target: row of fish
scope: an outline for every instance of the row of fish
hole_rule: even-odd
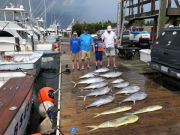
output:
[[[112,120],[104,122],[98,125],[88,126],[87,127],[92,129],[89,132],[102,128],[106,128],[117,127],[124,125],[125,125],[137,122],[139,118],[136,114],[144,113],[149,112],[156,111],[162,109],[162,106],[158,105],[154,105],[146,107],[145,107],[132,113],[129,113],[119,118]],[[111,114],[125,111],[132,109],[132,107],[130,106],[120,106],[122,107],[118,107],[107,111],[105,111],[96,115],[95,117],[97,117],[103,115]]]

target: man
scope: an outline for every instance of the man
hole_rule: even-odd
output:
[[[90,69],[90,55],[91,45],[93,45],[93,40],[90,34],[88,34],[88,32],[86,28],[85,28],[83,32],[84,33],[80,35],[81,44],[82,58],[81,57],[82,61],[82,66],[81,70],[84,70],[85,60],[87,56],[87,68]]]
[[[77,70],[79,70],[79,59],[80,45],[80,40],[77,35],[77,33],[78,32],[74,31],[71,39],[70,40],[70,48],[72,60],[72,70],[76,69],[75,68],[75,65],[77,65]]]
[[[57,37],[56,40],[53,44],[52,49],[54,51],[60,51],[59,40]]]
[[[113,67],[116,68],[115,53],[115,45],[117,42],[116,38],[117,39],[115,32],[113,32],[111,27],[110,24],[107,28],[107,30],[103,33],[102,38],[103,41],[105,45],[105,51],[107,59],[107,66],[109,69],[110,65],[110,57],[112,57],[113,61]]]

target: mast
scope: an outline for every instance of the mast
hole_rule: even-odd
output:
[[[31,4],[31,0],[29,0],[29,4],[30,16],[31,20],[32,18],[32,11]]]
[[[45,16],[45,23],[44,21],[45,25],[46,27],[47,19],[47,15],[45,14],[47,14],[46,1],[47,0],[44,0],[44,4],[45,12],[44,18]]]

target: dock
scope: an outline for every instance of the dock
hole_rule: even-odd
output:
[[[81,91],[78,86],[74,88],[74,84],[70,81],[78,82],[80,76],[84,75],[84,74],[95,70],[94,63],[92,63],[92,67],[90,70],[78,71],[76,70],[70,74],[62,74],[61,94],[61,98],[60,102],[61,106],[60,117],[60,129],[64,135],[71,135],[70,128],[77,128],[77,135],[119,135],[117,134],[126,135],[180,135],[180,97],[180,93],[167,88],[162,85],[158,84],[158,78],[152,79],[146,75],[135,71],[135,67],[133,70],[125,66],[128,64],[121,64],[121,60],[117,57],[118,65],[118,70],[123,72],[122,78],[130,83],[130,84],[139,86],[143,90],[148,94],[148,98],[142,101],[138,101],[134,104],[129,102],[122,105],[129,105],[134,108],[128,112],[133,112],[144,107],[152,105],[159,105],[163,106],[163,109],[158,111],[140,114],[138,114],[139,118],[138,122],[135,123],[114,128],[99,129],[88,133],[89,129],[85,126],[97,125],[109,120],[115,119],[120,117],[125,113],[119,113],[111,115],[102,116],[97,118],[93,118],[95,113],[97,113],[117,107],[117,103],[123,100],[127,96],[121,95],[116,96],[115,102],[99,107],[90,108],[85,111],[82,106],[85,106],[93,102],[93,101],[99,97],[87,98],[85,102],[80,98],[77,97],[84,94]],[[71,59],[68,45],[63,45],[61,51],[65,53],[61,57],[62,70],[67,64],[71,67]],[[113,93],[117,90],[113,89]]]

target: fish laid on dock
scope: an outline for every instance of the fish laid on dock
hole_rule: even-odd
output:
[[[94,116],[95,118],[103,115],[113,114],[121,112],[127,111],[133,108],[130,106],[119,106],[121,107],[117,107],[103,112],[99,113],[98,113]]]
[[[108,85],[108,82],[97,82],[99,83],[95,83],[91,84],[81,90],[93,89],[96,89],[104,87]]]
[[[110,72],[103,74],[99,75],[99,76],[107,78],[116,78],[122,75],[122,72]]]
[[[109,71],[111,69],[107,68],[101,68],[94,71],[96,73],[104,73]]]
[[[84,96],[80,96],[78,97],[83,97],[85,102],[86,98],[86,97],[97,96],[108,94],[111,90],[112,92],[112,89],[108,87],[103,87],[105,88],[101,88],[97,89],[90,93]]]
[[[124,88],[128,86],[129,86],[129,82],[124,82],[117,84],[112,87],[116,88]]]
[[[114,80],[110,83],[115,84],[116,84],[124,82],[124,80],[120,78],[115,80]]]
[[[119,127],[120,126],[129,124],[134,123],[138,121],[139,117],[135,115],[127,115],[113,120],[107,121],[99,125],[95,126],[87,126],[88,128],[92,128],[89,132],[102,128],[106,128]]]
[[[80,79],[91,78],[96,76],[97,75],[93,72],[89,73],[88,73],[80,77]]]
[[[136,111],[132,113],[129,114],[138,114],[147,112],[151,112],[159,110],[163,108],[162,106],[158,105],[154,105],[146,107],[145,107]]]
[[[108,96],[100,98],[95,101],[89,105],[84,108],[96,107],[100,107],[99,106],[113,102],[115,98],[114,94],[113,96]]]
[[[145,99],[147,96],[148,95],[144,92],[137,92],[133,94],[124,99],[123,101],[119,102],[119,104],[123,103],[124,102],[130,102],[131,101],[135,104],[136,101],[139,101]]]
[[[140,87],[138,86],[130,86],[126,87],[121,90],[115,93],[118,94],[130,94],[138,92],[140,89]]]
[[[95,83],[102,82],[106,79],[104,79],[100,77],[94,77],[92,78],[85,79],[78,81],[80,82],[75,83],[77,82],[72,82],[76,85],[73,86],[76,87],[77,84],[90,84]]]

